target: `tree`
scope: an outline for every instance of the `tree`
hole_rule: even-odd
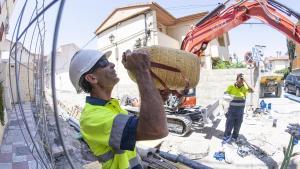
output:
[[[290,68],[289,66],[290,72],[292,68],[292,64],[295,57],[295,44],[293,40],[287,39],[287,46],[288,52],[290,63]]]

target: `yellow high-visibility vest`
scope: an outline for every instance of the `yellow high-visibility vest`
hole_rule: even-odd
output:
[[[245,99],[248,92],[249,88],[247,85],[243,85],[243,86],[239,88],[234,85],[229,85],[227,89],[226,88],[226,93],[230,94],[231,96]]]
[[[247,85],[244,85],[241,87],[240,88],[234,85],[229,85],[226,91],[226,93],[232,96],[233,98],[234,99],[230,102],[230,106],[239,107],[243,107],[245,106],[246,96],[248,92],[249,88]]]
[[[121,150],[120,148],[123,131],[129,117],[128,112],[124,110],[120,107],[119,101],[115,99],[111,99],[103,105],[96,105],[88,103],[87,102],[81,114],[80,121],[80,128],[83,138],[87,143],[94,154],[102,164],[102,169],[119,169],[136,168],[140,168],[140,162],[137,157],[136,148],[132,151],[125,150]]]

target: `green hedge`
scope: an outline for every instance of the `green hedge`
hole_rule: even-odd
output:
[[[212,65],[213,69],[224,69],[239,68],[246,68],[246,65],[241,63],[232,63],[228,61],[222,61],[222,60],[218,58],[219,59],[213,59],[213,61]]]
[[[290,69],[289,68],[285,68],[280,70],[274,71],[276,72],[274,73],[283,74],[283,78],[284,80],[289,73],[290,73]]]

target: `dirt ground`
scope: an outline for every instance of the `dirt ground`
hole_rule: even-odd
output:
[[[254,114],[250,111],[247,111],[244,116],[244,120],[240,132],[240,138],[245,142],[242,144],[226,144],[222,146],[221,141],[225,127],[226,118],[224,116],[220,116],[214,123],[196,131],[185,137],[177,137],[171,135],[164,139],[161,146],[161,150],[167,151],[173,153],[186,153],[185,155],[196,160],[202,164],[204,164],[212,168],[244,169],[253,168],[257,169],[270,168],[280,168],[284,156],[283,149],[288,146],[290,135],[284,131],[289,123],[300,122],[300,103],[292,101],[286,98],[271,98],[269,99],[265,99],[268,103],[272,103],[273,107],[271,111],[269,112],[258,114]],[[289,168],[300,168],[300,144],[294,146],[293,152],[297,154],[291,159]],[[247,145],[253,147],[255,151],[252,153],[244,157],[239,156],[237,152],[238,146]],[[220,151],[225,151],[225,156],[231,164],[228,163],[223,160],[219,161],[214,158],[214,153]],[[273,123],[274,119],[277,119],[276,127],[273,127]]]
[[[246,145],[250,145],[255,148],[255,152],[245,157],[242,157],[237,154],[238,145],[234,144],[227,144],[226,146],[222,146],[221,141],[225,127],[226,118],[222,115],[217,118],[214,123],[205,126],[204,128],[196,130],[184,137],[179,137],[170,135],[167,137],[161,140],[142,142],[138,143],[138,145],[143,146],[153,147],[161,143],[160,149],[164,151],[176,154],[177,153],[182,154],[207,166],[219,169],[248,169],[280,168],[284,156],[283,149],[288,146],[290,135],[284,131],[289,123],[300,123],[300,103],[284,97],[278,99],[273,97],[264,99],[268,103],[272,103],[272,110],[268,113],[256,114],[255,116],[252,111],[245,112],[244,119],[240,132],[240,138],[244,140]],[[59,93],[60,99],[64,101],[65,104],[82,106],[83,102],[85,96],[73,98],[71,103],[69,98],[70,98],[69,94]],[[300,154],[300,144],[294,146],[293,152],[297,154],[291,159],[289,168],[293,169],[297,168],[300,169]],[[228,163],[223,160],[219,161],[214,158],[214,153],[220,151],[225,151],[225,156],[232,163]],[[277,119],[277,123],[276,127],[273,127],[273,123],[274,119]]]

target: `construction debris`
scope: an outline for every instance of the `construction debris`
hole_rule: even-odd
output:
[[[300,124],[289,124],[287,127],[286,132],[287,132],[293,136],[297,139],[299,140],[300,138]]]

